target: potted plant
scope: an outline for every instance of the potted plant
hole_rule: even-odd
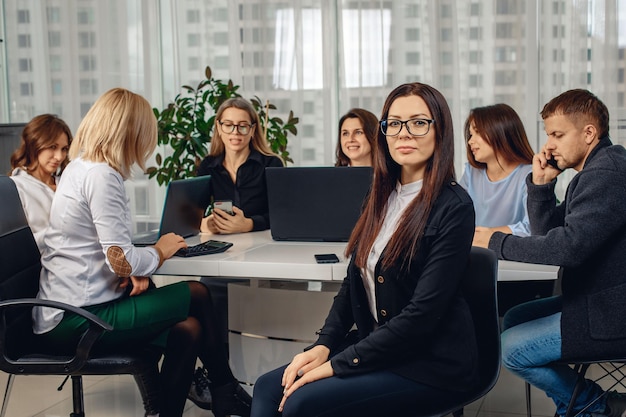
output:
[[[153,109],[158,123],[158,145],[165,145],[168,150],[167,155],[162,155],[160,151],[155,155],[156,167],[148,168],[149,179],[155,177],[160,186],[174,180],[195,176],[196,167],[208,153],[216,111],[227,98],[241,96],[237,91],[239,87],[230,80],[226,83],[213,77],[211,69],[207,66],[205,70],[205,79],[201,81],[196,88],[186,85],[182,86],[183,92],[179,93],[163,110]],[[285,163],[293,162],[287,150],[288,134],[298,135],[296,125],[299,121],[290,110],[287,122],[276,116],[270,116],[270,112],[277,108],[267,100],[264,104],[256,95],[251,101],[261,120],[261,126],[272,150],[280,156]]]

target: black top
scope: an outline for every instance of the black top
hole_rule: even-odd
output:
[[[380,259],[375,268],[375,286],[377,318],[378,324],[374,323],[360,269],[351,260],[344,281],[334,301],[328,316],[315,344],[327,346],[331,351],[331,355],[341,349],[348,331],[356,324],[358,341],[332,356],[331,365],[335,374],[339,377],[385,369],[415,381],[439,388],[456,391],[468,391],[478,380],[478,354],[470,310],[460,290],[460,285],[469,257],[475,224],[475,218],[472,200],[462,187],[451,181],[440,193],[431,212],[422,238],[409,270],[401,268],[402,259],[388,268],[383,268]]]
[[[253,231],[269,229],[269,211],[268,207],[265,174],[265,167],[282,167],[283,163],[279,157],[264,155],[255,150],[251,149],[249,157],[239,168],[236,175],[236,183],[233,182],[228,172],[223,165],[224,155],[216,156],[207,156],[200,164],[197,171],[197,176],[210,175],[214,200],[231,200],[235,206],[241,209],[246,217],[253,219]]]

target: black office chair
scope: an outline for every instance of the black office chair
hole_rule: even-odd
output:
[[[595,383],[606,379],[614,381],[606,390],[603,395],[605,395],[611,390],[619,385],[626,390],[626,368],[626,358],[603,358],[605,359],[583,360],[575,362],[559,362],[573,367],[577,374],[577,383],[574,388],[567,411],[564,417],[576,417],[584,414],[588,407],[592,406],[599,398],[591,402],[583,409],[576,414],[572,409],[576,399],[585,385],[585,376],[587,371],[591,365],[596,365],[602,372],[599,377],[594,379]],[[530,384],[525,382],[526,394],[527,416],[532,417]],[[559,417],[556,412],[554,417]]]
[[[480,378],[479,383],[452,403],[431,405],[418,411],[414,417],[443,416],[453,413],[458,415],[460,410],[467,405],[483,397],[495,386],[499,376],[501,360],[500,349],[500,334],[497,298],[497,258],[494,252],[488,249],[472,247],[469,262],[462,283],[462,289],[471,311],[478,346]]]
[[[147,375],[153,377],[158,370],[158,361],[161,355],[160,351],[146,347],[138,347],[136,351],[123,352],[112,354],[92,354],[91,349],[94,343],[103,332],[112,329],[110,325],[83,309],[62,303],[35,299],[39,287],[40,261],[40,254],[28,224],[14,182],[8,177],[0,175],[0,195],[2,199],[0,206],[0,369],[9,375],[0,417],[4,416],[11,390],[14,375],[64,375],[71,378],[73,394],[73,410],[70,417],[85,417],[82,382],[82,375],[133,374],[141,389]],[[66,356],[50,354],[45,347],[38,344],[32,331],[31,310],[34,305],[53,307],[78,314],[90,321],[90,327],[82,336],[74,353]]]

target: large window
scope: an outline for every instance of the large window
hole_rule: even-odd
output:
[[[247,98],[258,96],[279,104],[275,115],[285,117],[291,109],[301,120],[298,137],[290,137],[290,152],[297,165],[333,165],[338,118],[351,107],[364,107],[378,115],[388,91],[403,82],[421,81],[437,87],[448,99],[453,112],[457,142],[456,166],[459,173],[465,160],[461,128],[471,107],[505,101],[521,115],[536,150],[544,140],[539,110],[546,100],[569,88],[589,88],[609,105],[613,141],[625,143],[626,122],[625,97],[626,0],[604,2],[591,0],[522,2],[514,0],[404,0],[392,1],[302,0],[294,3],[281,0],[107,0],[42,0],[28,3],[20,0],[2,0],[2,38],[0,60],[0,122],[23,122],[42,112],[58,112],[74,131],[96,96],[117,85],[143,94],[155,107],[163,107],[179,93],[182,85],[194,85],[203,77],[205,65],[210,65],[215,77],[241,85],[239,92]],[[146,185],[148,192],[132,193],[148,200],[137,204],[138,215],[156,216],[155,212],[146,213],[146,207],[159,207],[153,182],[137,176],[135,186]]]

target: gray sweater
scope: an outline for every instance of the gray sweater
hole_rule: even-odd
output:
[[[621,145],[613,145],[608,137],[604,137],[589,155],[582,170],[574,177],[568,186],[564,202],[558,205],[554,192],[556,180],[544,185],[534,185],[530,174],[527,179],[528,193],[528,209],[532,236],[522,238],[495,232],[489,243],[489,248],[496,251],[500,259],[561,266],[559,273],[562,280],[563,310],[561,321],[563,359],[615,356],[622,357],[626,352],[626,151]]]

